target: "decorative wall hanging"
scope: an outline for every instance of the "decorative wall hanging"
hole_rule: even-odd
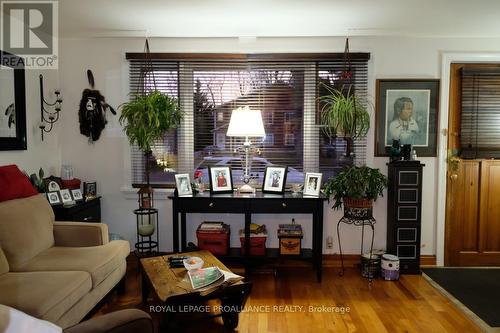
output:
[[[80,133],[89,138],[89,143],[92,143],[100,138],[101,133],[107,123],[106,116],[106,110],[109,109],[113,115],[116,115],[116,111],[110,105],[105,102],[105,98],[99,91],[94,89],[95,83],[93,74],[91,70],[87,70],[87,76],[91,89],[85,89],[82,94],[82,98],[80,102],[79,113]]]
[[[41,74],[39,75],[40,95],[40,105],[41,103],[40,112],[40,120],[39,127],[41,131],[41,140],[43,141],[44,137],[44,133],[48,133],[52,130],[54,125],[59,119],[61,107],[63,101],[59,90],[54,91],[55,98],[55,102],[51,103],[46,100],[44,94],[43,75]]]

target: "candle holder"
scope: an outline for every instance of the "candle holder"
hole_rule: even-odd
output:
[[[55,90],[55,102],[50,103],[45,99],[44,94],[43,79],[43,75],[39,74],[40,88],[40,105],[41,103],[40,115],[41,117],[39,127],[41,131],[41,138],[43,142],[44,136],[44,132],[48,133],[52,130],[53,126],[59,119],[59,115],[61,110],[61,106],[63,101],[59,90]],[[53,107],[53,111],[51,110]]]

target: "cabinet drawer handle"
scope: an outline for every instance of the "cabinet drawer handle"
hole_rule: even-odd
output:
[[[214,207],[214,203],[212,202],[210,202],[209,205],[209,207]]]
[[[287,206],[287,205],[284,201],[282,204],[283,209],[284,208],[288,207]]]

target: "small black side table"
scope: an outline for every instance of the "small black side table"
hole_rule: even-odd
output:
[[[344,216],[338,221],[337,226],[337,231],[339,248],[341,263],[341,272],[338,273],[341,277],[344,273],[344,266],[342,249],[341,244],[340,228],[340,224],[343,223],[356,226],[362,226],[361,249],[361,256],[363,256],[364,236],[364,227],[368,225],[371,229],[372,233],[370,249],[370,257],[368,275],[369,283],[371,284],[373,278],[371,274],[372,266],[373,243],[374,241],[374,225],[376,221],[373,217],[369,216],[370,217],[357,217],[359,218],[352,217],[348,217]]]
[[[55,216],[55,221],[63,221],[86,222],[101,222],[101,208],[100,201],[101,197],[97,197],[88,201],[84,201],[78,202],[72,205],[65,206],[61,205],[52,206]]]

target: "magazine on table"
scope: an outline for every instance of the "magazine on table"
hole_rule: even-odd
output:
[[[201,292],[206,291],[211,291],[215,288],[223,284],[231,284],[239,281],[243,279],[243,277],[228,271],[222,270],[217,267],[209,267],[207,268],[197,269],[188,271],[187,274],[190,283],[190,287],[194,290]]]

